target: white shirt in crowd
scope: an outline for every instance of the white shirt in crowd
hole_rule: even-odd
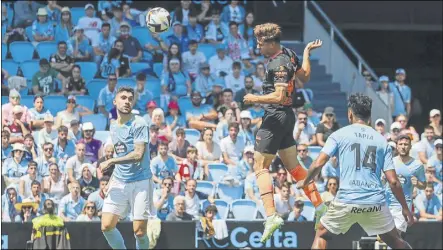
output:
[[[189,51],[182,53],[182,57],[184,70],[192,74],[198,74],[199,72],[199,67],[201,63],[206,62],[206,57],[202,52],[198,51],[193,55],[190,51]]]
[[[235,93],[244,88],[245,76],[242,74],[240,74],[239,78],[236,78],[232,75],[234,74],[228,74],[225,78],[226,89],[227,88],[228,88],[232,89],[234,93]]]
[[[82,16],[78,21],[77,27],[78,26],[84,30],[84,35],[90,39],[91,41],[95,41],[98,40],[98,37],[101,30],[102,22],[100,18],[94,17]]]
[[[87,163],[88,162],[84,160],[82,163],[78,158],[76,154],[68,159],[65,166],[66,174],[68,173],[68,169],[73,169],[73,175],[75,180],[79,179],[82,175],[82,167],[81,167],[83,163]]]
[[[310,122],[309,121],[301,133],[297,141],[298,144],[308,144],[311,138],[315,135],[315,131],[316,129],[314,125]],[[293,134],[294,139],[295,139],[297,132],[298,134],[299,128],[298,129],[299,124],[298,121],[297,121],[294,127]]]
[[[23,175],[25,176],[20,177],[20,181],[24,181],[24,193],[23,197],[27,197],[31,196],[32,192],[31,191],[31,185],[33,181],[33,180],[30,179],[30,175],[29,174]],[[41,176],[37,174],[35,180],[39,182],[40,183],[42,183],[42,178]]]
[[[417,148],[417,152],[422,152],[426,154],[427,159],[428,159],[433,155],[434,149],[434,140],[430,141],[429,141],[425,138],[419,142],[416,148]]]
[[[229,135],[228,137],[223,138],[220,143],[220,146],[222,153],[227,153],[228,157],[233,161],[237,163],[239,163],[240,160],[245,147],[245,142],[239,138],[238,137],[235,143],[234,143]]]
[[[81,214],[77,217],[76,221],[79,222],[85,222],[100,221],[100,218],[96,216],[94,216],[91,218],[89,218],[89,216],[85,214]]]
[[[217,56],[219,55],[213,55],[209,60],[210,70],[211,74],[218,76],[221,71],[226,72],[224,73],[230,74],[231,72],[233,61],[229,56],[225,55],[224,59],[222,60]]]
[[[284,201],[281,197],[281,194],[275,194],[274,196],[274,200],[277,213],[282,214],[288,213],[291,212],[293,207],[294,207],[295,199],[293,196],[289,196],[289,200]]]
[[[185,212],[195,217],[199,217],[200,203],[200,199],[199,199],[197,194],[194,194],[194,197],[191,198],[190,196],[186,195],[185,196],[185,204],[186,208]]]
[[[198,153],[199,156],[202,157],[203,160],[212,161],[219,160],[221,156],[221,151],[219,146],[217,143],[213,142],[213,148],[212,152],[209,152],[206,147],[204,142],[200,141],[198,142],[197,142],[196,146]]]
[[[42,145],[47,142],[51,142],[52,143],[54,139],[56,139],[58,136],[57,131],[53,129],[50,133],[47,133],[45,128],[42,128],[38,133],[38,146],[41,150],[42,149]]]

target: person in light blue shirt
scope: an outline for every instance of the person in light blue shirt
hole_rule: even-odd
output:
[[[170,127],[171,131],[174,131],[176,127],[177,128],[186,128],[187,126],[185,117],[181,115],[178,104],[176,101],[171,100],[169,104],[168,105],[168,112],[165,118],[165,120],[166,124]]]
[[[135,93],[135,104],[134,109],[138,110],[139,111],[141,116],[143,116],[147,112],[146,108],[146,104],[150,101],[154,99],[153,94],[148,88],[147,90],[146,84],[153,84],[155,83],[147,82],[146,79],[146,74],[142,73],[138,73],[136,77],[136,88],[134,89]]]
[[[224,6],[221,17],[222,21],[226,23],[233,22],[239,23],[239,24],[243,23],[243,22],[245,18],[245,12],[246,14],[244,7],[239,5],[239,1],[235,0],[234,0],[228,5]]]
[[[435,168],[436,174],[437,180],[438,178],[441,182],[442,180],[442,174],[443,176],[442,169],[442,139],[438,139],[434,141],[435,154],[431,156],[428,160],[427,167],[431,167]]]
[[[58,6],[56,1],[48,1],[48,3],[45,7],[46,12],[47,10],[48,16],[48,21],[54,23],[52,24],[57,25],[60,23],[61,13],[61,9],[62,9],[59,5]]]
[[[434,187],[432,183],[426,185],[424,192],[416,196],[414,203],[421,221],[432,220],[437,220],[442,221],[442,205],[440,200],[434,192]]]
[[[171,177],[175,178],[176,173],[177,175],[178,168],[177,164],[174,158],[168,154],[169,147],[167,143],[163,142],[160,142],[158,149],[158,154],[152,161],[150,168],[152,172],[154,182],[160,185],[162,180],[167,177]]]
[[[33,22],[32,27],[32,34],[35,42],[49,41],[53,41],[54,40],[55,32],[54,28],[53,23],[48,20],[48,14],[45,8],[40,8],[37,13],[37,15],[38,19]]]
[[[157,216],[160,220],[165,221],[168,214],[172,212],[174,210],[174,206],[173,202],[174,200],[174,196],[171,192],[172,188],[174,184],[174,179],[171,177],[166,177],[166,178],[162,180],[162,185],[161,189],[159,189],[155,190],[154,195],[153,201],[155,206],[157,210]]]
[[[188,122],[189,128],[192,128],[200,130],[204,129],[206,127],[212,128],[216,129],[217,125],[211,122],[217,118],[218,118],[217,112],[211,106],[206,104],[202,104],[202,98],[201,93],[197,91],[193,91],[191,95],[191,99],[192,107],[188,108],[185,113],[186,121]]]
[[[27,174],[27,166],[29,161],[24,157],[24,156],[26,150],[24,145],[20,143],[15,143],[12,148],[11,155],[10,157],[6,158],[2,165],[2,175],[9,178],[11,180],[17,181],[17,184],[21,176],[23,176]]]
[[[240,61],[241,57],[241,55],[249,52],[248,47],[246,41],[240,33],[239,34],[238,28],[238,24],[234,22],[230,22],[229,25],[229,33],[228,35],[223,42],[224,46],[228,47],[227,48],[228,54],[230,58],[234,61]]]
[[[264,115],[264,110],[261,104],[257,103],[255,103],[252,107],[248,109],[250,112],[253,120],[258,118],[262,118]]]
[[[105,55],[103,60],[100,66],[100,74],[102,78],[107,79],[109,75],[116,75],[118,79],[120,63],[118,59],[118,57],[120,53],[118,49],[114,48],[112,48],[109,53]]]
[[[101,33],[98,35],[98,39],[96,39],[92,42],[92,46],[94,51],[95,57],[95,62],[99,65],[102,61],[105,55],[106,54],[110,52],[112,47],[116,40],[115,36],[110,35],[110,31],[111,27],[109,23],[103,23],[101,29]]]
[[[317,230],[314,242],[319,242],[325,249],[327,245],[326,234],[345,234],[353,224],[358,223],[369,236],[377,235],[392,248],[410,248],[409,244],[403,240],[397,230],[392,216],[386,204],[385,190],[381,180],[382,171],[387,179],[394,195],[401,205],[403,214],[409,224],[413,222],[413,216],[408,207],[399,181],[396,174],[392,159],[392,150],[385,138],[369,125],[371,117],[372,99],[363,94],[358,93],[350,95],[348,102],[348,118],[351,125],[347,126],[332,133],[316,160],[309,169],[306,179],[297,183],[297,188],[306,187],[317,176],[330,157],[337,156],[340,168],[340,186],[336,196],[323,216],[317,212],[317,219],[321,217]]]
[[[337,177],[337,179],[340,175],[340,169],[337,158],[335,157],[331,157],[330,159],[325,165],[322,169],[322,176],[326,181],[328,178],[329,177]],[[308,168],[310,167],[308,166],[307,166]]]
[[[402,114],[408,116],[410,115],[411,109],[411,91],[410,87],[405,84],[406,74],[405,69],[396,69],[396,81],[389,84],[389,88],[390,88],[394,95],[394,105],[393,120],[397,116]]]
[[[168,73],[165,72],[161,81],[162,89],[164,94],[171,94],[177,96],[183,96],[190,95],[192,89],[191,82],[189,75],[185,72],[180,69],[180,61],[175,58],[169,61],[169,68]]]
[[[108,77],[108,85],[101,90],[98,97],[97,104],[98,109],[105,117],[109,117],[109,113],[114,106],[113,101],[115,99],[117,88],[116,90],[117,78],[115,74],[109,74]]]
[[[58,205],[58,216],[60,216],[65,222],[74,221],[78,218],[77,217],[81,214],[84,205],[86,202],[83,197],[80,196],[80,185],[77,181],[69,183],[69,187],[70,193],[63,197],[60,201]]]
[[[413,191],[414,187],[420,189],[424,189],[426,179],[423,165],[420,161],[408,156],[411,148],[411,138],[407,135],[400,135],[397,139],[396,147],[398,154],[393,160],[396,173],[402,186],[404,195],[409,208],[412,209]],[[402,213],[402,209],[400,204],[393,194],[390,187],[386,184],[386,193],[387,203],[394,218],[396,228],[401,232],[406,232],[407,224]]]
[[[259,49],[257,49],[257,40],[254,35],[254,25],[255,27],[254,20],[254,15],[251,11],[246,15],[245,19],[245,23],[240,25],[239,26],[239,30],[240,34],[242,34],[244,38],[247,42],[248,47],[250,52],[259,55],[260,53]]]
[[[67,7],[63,7],[61,11],[61,18],[55,29],[55,40],[57,43],[61,41],[68,41],[70,37],[71,37],[75,34],[73,34],[73,29],[72,16],[69,8]]]
[[[194,40],[200,42],[202,42],[204,38],[204,30],[202,25],[198,23],[197,22],[197,17],[196,15],[192,13],[192,15],[190,12],[189,17],[189,23],[186,27],[187,35],[189,39],[190,40]]]
[[[2,139],[1,144],[1,159],[3,164],[3,160],[6,159],[11,156],[11,153],[13,149],[10,143],[9,144],[10,137],[10,133],[7,131],[2,131],[1,138]]]
[[[255,201],[257,204],[260,200],[260,194],[258,186],[256,177],[254,172],[250,172],[247,176],[244,183],[245,197],[247,199]]]
[[[54,140],[53,141],[54,149],[53,154],[57,160],[61,161],[66,164],[67,159],[75,155],[75,144],[73,140],[69,140],[67,139],[69,131],[67,127],[65,126],[60,126],[58,129],[58,137]]]
[[[189,42],[190,40],[185,32],[183,32],[183,27],[180,21],[175,21],[172,26],[173,28],[173,34],[169,35],[166,39],[166,47],[162,47],[163,51],[166,52],[168,51],[168,47],[172,44],[175,43],[179,45],[179,49],[181,53],[185,52],[189,50]]]
[[[300,214],[303,212],[304,206],[304,202],[300,200],[296,200],[294,204],[293,212],[289,214],[287,221],[301,222],[306,221],[307,221],[306,217]]]
[[[67,52],[68,55],[73,57],[75,61],[89,61],[92,57],[92,48],[89,43],[89,39],[84,35],[84,29],[77,26],[73,29],[74,34],[67,42],[68,49]]]

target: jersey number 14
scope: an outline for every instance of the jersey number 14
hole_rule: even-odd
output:
[[[351,145],[351,151],[355,151],[355,160],[356,170],[360,170],[362,166],[371,169],[374,174],[376,171],[377,166],[376,161],[376,153],[377,147],[375,146],[368,146],[365,153],[364,158],[362,163],[361,160],[361,147],[360,143],[355,143]]]

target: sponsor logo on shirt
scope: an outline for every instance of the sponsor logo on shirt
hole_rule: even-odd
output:
[[[114,145],[115,151],[117,155],[124,154],[127,152],[127,147],[124,143],[119,141],[120,142],[118,142]]]
[[[358,214],[364,213],[379,212],[381,211],[381,205],[376,205],[378,206],[367,207],[363,208],[353,207],[352,206],[351,213]]]

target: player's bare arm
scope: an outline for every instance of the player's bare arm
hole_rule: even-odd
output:
[[[322,152],[321,151],[319,155],[317,158],[311,165],[308,171],[308,173],[306,179],[302,181],[297,182],[296,187],[299,188],[303,188],[307,186],[310,182],[314,180],[314,177],[318,175],[321,171],[322,167],[328,162],[330,157],[326,154]]]
[[[402,208],[402,212],[408,224],[408,225],[412,225],[414,223],[414,219],[412,214],[409,209],[405,198],[401,184],[394,169],[390,170],[388,170],[384,172],[386,179],[389,184],[392,191],[395,197],[399,202]]]
[[[296,72],[295,75],[298,79],[304,83],[306,83],[309,81],[311,73],[311,66],[309,57],[311,51],[322,46],[322,41],[318,39],[316,39],[316,40],[309,43],[306,46],[303,53],[303,60],[301,69]]]
[[[143,157],[145,150],[146,144],[144,143],[138,143],[134,145],[134,151],[131,152],[124,156],[120,157],[112,158],[108,160],[101,163],[99,168],[103,171],[104,171],[112,165],[119,164],[123,164],[139,162],[143,159]]]
[[[275,91],[269,94],[265,95],[257,96],[259,95],[248,94],[244,96],[244,103],[249,104],[259,103],[262,104],[280,104],[284,102],[286,98],[286,93],[288,85],[287,83],[275,83]]]

